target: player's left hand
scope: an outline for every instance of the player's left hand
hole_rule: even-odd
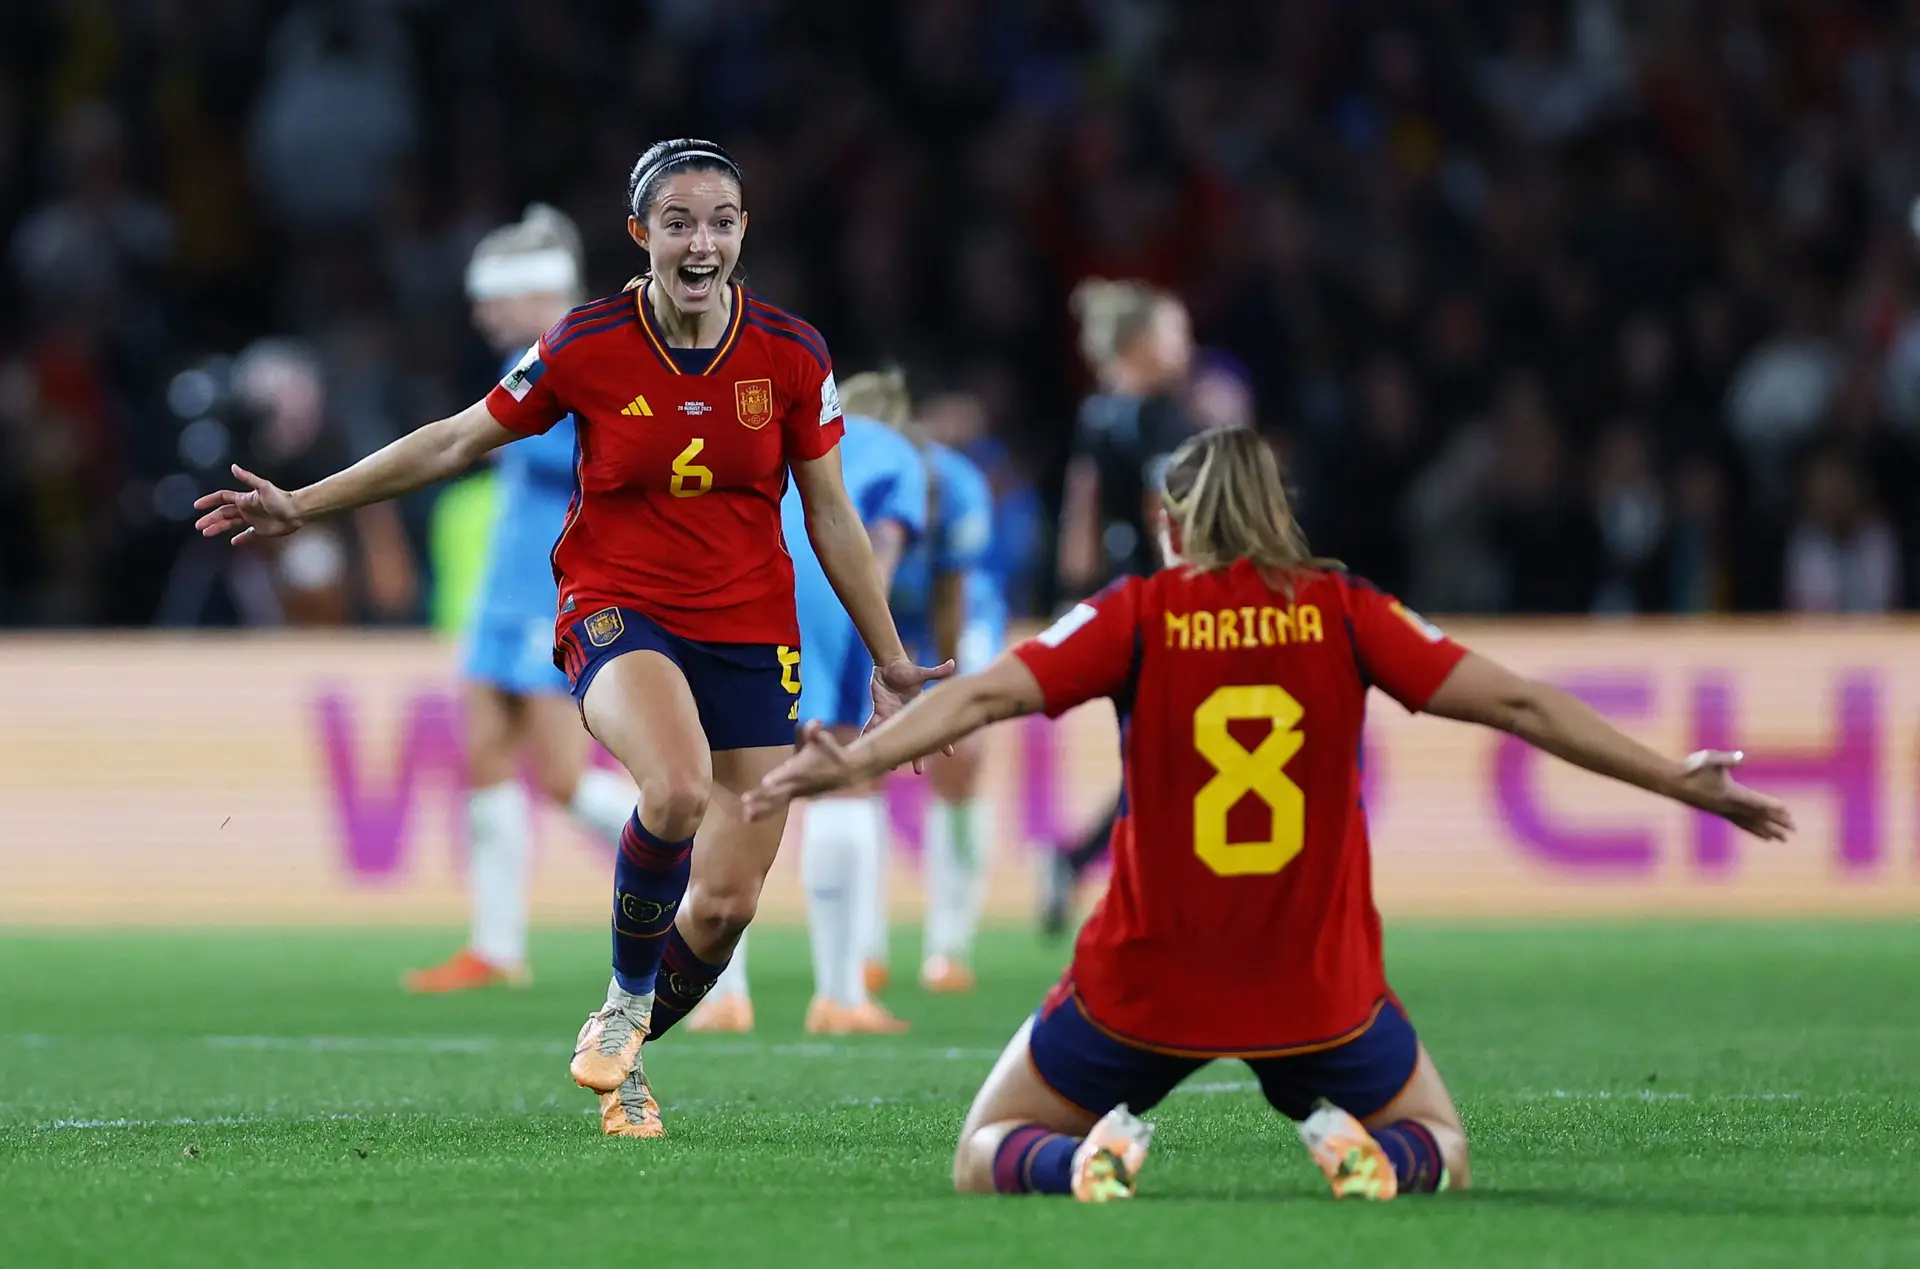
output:
[[[952,677],[956,672],[956,663],[950,659],[935,667],[919,667],[903,659],[875,669],[871,682],[873,712],[862,731],[863,735],[896,713],[928,683]],[[918,775],[923,769],[922,759],[912,761],[912,769]],[[948,744],[941,752],[951,755],[955,750]]]
[[[793,799],[822,794],[860,783],[864,777],[850,757],[845,746],[835,739],[830,730],[816,720],[802,725],[796,752],[766,775],[758,786],[746,791],[741,797],[741,812],[749,822],[765,820],[781,813]]]

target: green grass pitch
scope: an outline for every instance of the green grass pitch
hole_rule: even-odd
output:
[[[752,952],[761,1030],[744,1039],[672,1035],[648,1056],[672,1136],[665,1142],[606,1141],[564,1069],[574,1031],[605,985],[605,935],[562,931],[537,938],[535,988],[455,998],[409,1000],[394,986],[399,969],[449,950],[447,936],[412,933],[11,935],[0,939],[0,1262],[9,1265],[393,1265],[1010,1266],[1045,1265],[1769,1266],[1920,1264],[1919,926],[1621,925],[1529,930],[1402,929],[1389,938],[1390,972],[1460,1101],[1475,1147],[1475,1191],[1376,1206],[1333,1203],[1293,1137],[1231,1063],[1209,1068],[1156,1112],[1161,1129],[1136,1202],[1096,1208],[1050,1199],[959,1199],[946,1192],[951,1143],[966,1103],[1001,1043],[1038,999],[1065,954],[1013,929],[988,938],[976,995],[937,999],[897,986],[889,998],[916,1026],[908,1037],[809,1044],[798,1032],[807,986],[803,935],[759,930]]]

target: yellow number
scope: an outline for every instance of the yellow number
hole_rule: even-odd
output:
[[[785,691],[797,697],[802,689],[799,673],[800,650],[780,645],[777,649],[777,654],[782,673],[782,686]],[[789,721],[797,720],[798,699],[790,705]]]
[[[691,461],[700,455],[704,448],[704,439],[694,437],[673,462],[670,489],[673,496],[680,498],[698,497],[711,489],[714,475],[710,469]]]
[[[1194,713],[1194,747],[1215,769],[1215,775],[1201,788],[1194,801],[1193,834],[1196,854],[1215,873],[1222,876],[1256,876],[1277,874],[1304,848],[1305,807],[1302,789],[1282,772],[1304,743],[1304,736],[1293,730],[1304,714],[1301,705],[1277,685],[1221,687],[1212,693]],[[1266,841],[1236,842],[1228,841],[1228,816],[1233,807],[1251,792],[1268,806],[1271,830]],[[1230,721],[1268,720],[1273,729],[1250,751],[1227,729]]]

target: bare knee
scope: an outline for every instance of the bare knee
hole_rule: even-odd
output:
[[[686,765],[649,775],[641,781],[640,813],[643,826],[667,841],[683,841],[693,837],[706,813],[711,789],[711,773],[693,764]]]
[[[993,1166],[996,1154],[1009,1129],[1009,1124],[991,1124],[963,1134],[957,1146],[952,1172],[953,1185],[956,1193],[989,1193],[994,1191]]]

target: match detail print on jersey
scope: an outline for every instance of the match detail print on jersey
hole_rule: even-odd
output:
[[[1200,704],[1193,718],[1194,746],[1216,772],[1200,789],[1193,802],[1193,835],[1195,854],[1219,876],[1268,876],[1279,872],[1303,850],[1305,838],[1305,798],[1301,787],[1284,774],[1284,768],[1304,745],[1305,736],[1295,729],[1305,713],[1301,705],[1278,685],[1242,685],[1217,688]],[[1270,818],[1269,838],[1265,841],[1231,842],[1228,815],[1250,793],[1267,806]],[[1251,751],[1230,732],[1230,722],[1269,722],[1272,728]]]

